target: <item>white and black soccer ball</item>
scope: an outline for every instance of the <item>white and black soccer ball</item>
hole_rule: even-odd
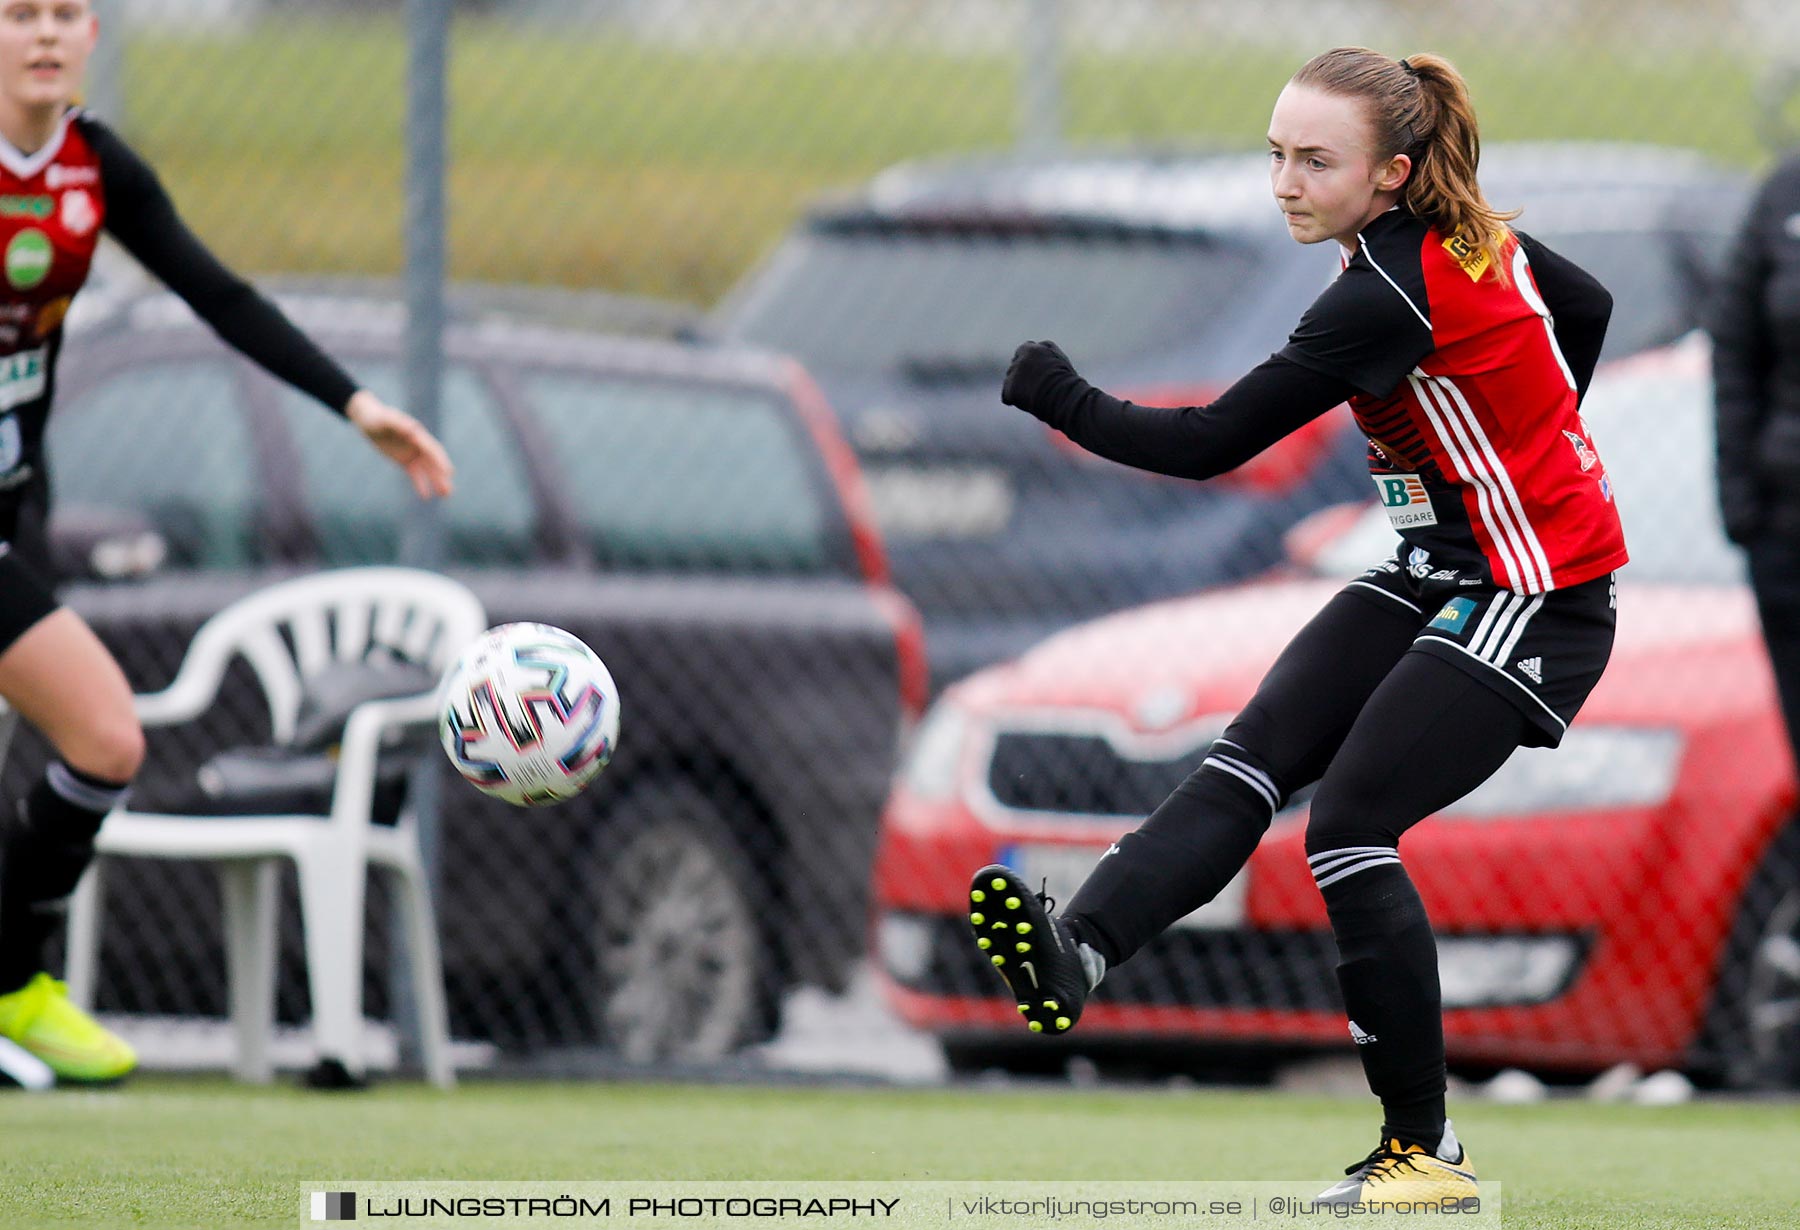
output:
[[[609,671],[597,654],[572,633],[549,625],[519,621],[486,630],[446,671],[438,692],[441,744],[459,773],[483,793],[518,806],[542,806],[565,801],[580,793],[609,763],[617,741],[620,719],[619,695]]]

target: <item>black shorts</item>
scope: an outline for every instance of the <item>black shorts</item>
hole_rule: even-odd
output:
[[[10,543],[0,541],[0,653],[11,647],[27,630],[56,609],[60,605],[48,583],[29,565],[23,561]]]
[[[1525,739],[1526,746],[1556,746],[1601,675],[1611,654],[1616,624],[1616,579],[1612,573],[1563,589],[1532,596],[1494,587],[1491,582],[1446,569],[1407,568],[1403,546],[1395,559],[1370,569],[1347,587],[1348,592],[1379,593],[1382,601],[1400,603],[1418,615],[1420,626],[1412,647],[1447,661],[1511,700],[1542,737]]]

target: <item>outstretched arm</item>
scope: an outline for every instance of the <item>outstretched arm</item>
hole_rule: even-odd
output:
[[[1026,342],[1017,349],[1003,386],[1002,401],[1028,412],[1098,456],[1177,478],[1204,479],[1225,473],[1346,400],[1356,390],[1348,381],[1303,367],[1280,356],[1271,356],[1206,406],[1151,408],[1115,398],[1086,382],[1055,342]]]
[[[305,335],[276,306],[228,268],[185,225],[153,170],[103,125],[89,119],[83,129],[101,156],[107,228],[141,263],[193,308],[226,342],[281,379],[348,417],[377,448],[403,468],[421,498],[450,494],[453,470],[443,446],[413,417],[357,387],[353,379]]]

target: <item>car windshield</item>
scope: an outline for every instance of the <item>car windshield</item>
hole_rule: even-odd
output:
[[[138,509],[149,517],[168,545],[170,562],[177,567],[230,568],[251,563],[260,553],[256,530],[261,483],[250,460],[255,454],[241,389],[226,364],[210,358],[163,360],[118,372],[68,399],[47,423],[46,450],[56,482],[56,497],[62,505]]]
[[[1742,557],[1725,539],[1716,499],[1712,389],[1705,362],[1681,362],[1673,366],[1651,368],[1629,365],[1616,372],[1598,374],[1581,409],[1594,445],[1613,481],[1631,560],[1620,576],[1637,583],[1727,584],[1744,577]],[[1393,551],[1396,538],[1380,508],[1373,507],[1319,556],[1318,569],[1329,576],[1352,576]],[[1704,348],[1698,338],[1681,343],[1684,352]]]
[[[530,558],[535,524],[534,503],[523,456],[504,423],[496,399],[482,376],[463,363],[451,363],[442,378],[439,433],[452,459],[479,459],[479,464],[459,464],[454,493],[441,507],[448,559],[457,564],[502,565]],[[407,519],[416,502],[402,472],[374,449],[361,447],[340,419],[326,413],[310,398],[284,384],[279,402],[298,449],[305,489],[324,564],[334,566],[378,563],[396,558]],[[399,364],[375,359],[352,364],[358,383],[398,406],[404,386]]]
[[[1226,303],[1254,266],[1252,248],[1192,234],[1101,227],[1024,230],[878,225],[816,225],[791,238],[740,298],[726,307],[726,333],[737,340],[795,354],[816,371],[909,372],[920,378],[967,375],[984,380],[995,378],[1022,337],[1053,337],[1090,363],[1131,357],[1186,332]]]
[[[816,572],[849,567],[832,548],[837,523],[828,507],[824,476],[793,410],[762,389],[690,384],[580,372],[537,371],[523,374],[520,383],[526,405],[540,424],[560,472],[556,479],[599,561],[610,567]]]

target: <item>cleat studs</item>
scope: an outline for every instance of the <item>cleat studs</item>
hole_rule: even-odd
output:
[[[1026,1014],[1029,1010],[1029,1005],[1024,1003],[1017,1004],[1018,1010],[1021,1015]]]
[[[992,964],[998,967],[1005,965],[1005,956],[996,954],[991,957]]]
[[[1035,1021],[1031,1021],[1027,1023],[1030,1031],[1035,1033],[1042,1032],[1043,1026],[1041,1022]]]
[[[1019,953],[1023,954],[1031,951],[1031,946],[1028,942],[1020,941],[1015,944],[1015,950]]]
[[[978,948],[985,950],[992,946],[992,940],[986,937],[978,937],[977,942]]]
[[[1019,898],[1015,896],[1009,896],[1005,901],[1006,908],[1010,910],[1016,910],[1020,908],[1021,902]]]
[[[1043,1001],[1043,1006],[1046,1010],[1053,1011],[1058,1011],[1060,1007],[1059,1003],[1052,999],[1047,999]]]
[[[970,913],[970,922],[974,925],[980,926],[986,922],[985,915],[979,912]]]
[[[1028,922],[1022,922],[1016,924],[1015,930],[1021,935],[1031,933],[1032,929],[1032,925]]]
[[[1056,1027],[1060,1032],[1069,1029],[1072,1023],[1069,1017],[1063,1016],[1058,1016],[1055,1022]]]
[[[982,903],[985,899],[985,893],[980,889],[973,889],[970,894],[971,900],[976,903]]]
[[[1003,891],[1006,886],[1006,882],[1004,878],[996,877],[991,880],[990,885],[995,891]]]
[[[996,922],[992,924],[991,930],[1002,931],[1007,929],[1007,924],[1003,922]]]

